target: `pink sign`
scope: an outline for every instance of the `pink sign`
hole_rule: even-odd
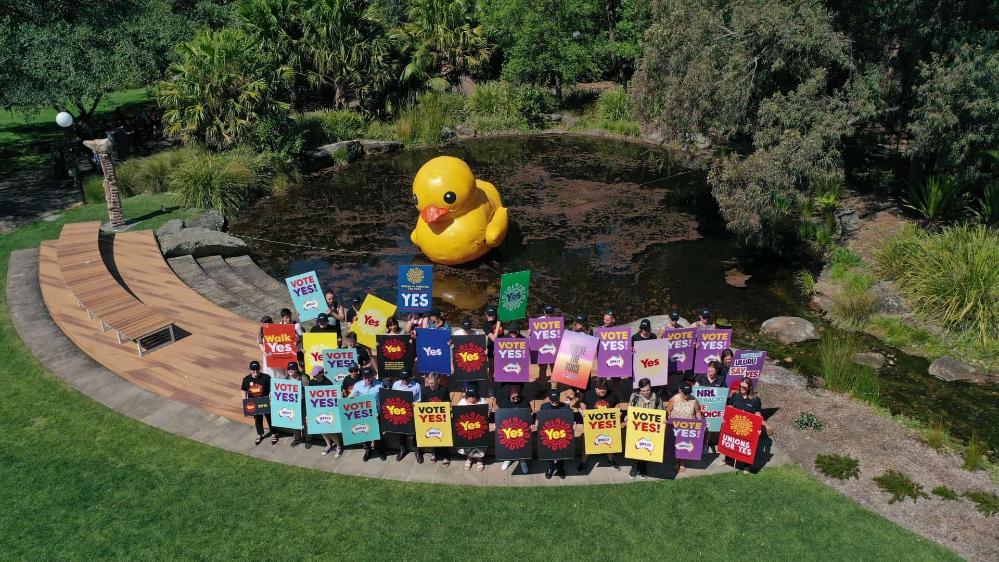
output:
[[[632,360],[631,327],[612,327],[608,328],[600,327],[593,329],[594,334],[599,340],[599,345],[597,353],[597,376],[605,378],[626,378],[632,376]]]
[[[541,317],[529,319],[529,348],[531,352],[537,354],[536,364],[555,364],[558,348],[564,329],[564,317]]]

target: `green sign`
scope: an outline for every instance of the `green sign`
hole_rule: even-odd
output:
[[[518,272],[503,274],[501,280],[501,285],[499,297],[498,316],[499,321],[508,321],[526,317],[526,312],[530,279],[530,270]]]

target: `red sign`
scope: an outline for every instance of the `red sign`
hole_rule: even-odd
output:
[[[752,414],[727,405],[725,409],[721,431],[717,447],[719,453],[737,460],[750,464],[754,462],[763,421],[763,417],[758,414]]]
[[[262,324],[263,333],[262,337],[264,348],[266,366],[270,368],[285,369],[289,363],[297,361],[296,336],[294,324]]]

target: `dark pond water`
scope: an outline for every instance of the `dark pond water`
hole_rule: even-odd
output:
[[[587,314],[596,323],[605,310],[612,310],[621,321],[667,312],[672,304],[690,319],[700,307],[708,307],[734,327],[740,344],[770,347],[774,351],[803,357],[809,371],[814,347],[780,349],[756,336],[762,320],[779,315],[809,315],[807,304],[793,284],[793,273],[808,264],[787,256],[762,261],[743,254],[724,229],[700,171],[679,167],[662,153],[643,146],[593,138],[555,136],[474,140],[436,149],[416,150],[360,161],[336,173],[312,178],[283,196],[263,200],[232,225],[232,233],[245,238],[258,262],[278,279],[315,269],[324,288],[332,288],[342,302],[369,292],[394,303],[397,265],[426,262],[409,238],[417,213],[412,201],[411,182],[420,165],[441,153],[467,160],[478,177],[494,183],[510,211],[511,230],[505,243],[477,262],[457,267],[435,266],[434,301],[455,325],[467,314],[479,325],[486,305],[495,303],[501,273],[529,269],[532,273],[530,313],[538,313],[544,304],[552,303],[565,315]],[[967,435],[977,423],[999,419],[999,392],[966,385],[948,386],[927,376],[925,361],[900,355],[896,368],[887,372],[883,392],[888,407],[927,419],[964,413],[954,432]],[[751,277],[745,289],[726,284],[726,272],[736,267]]]

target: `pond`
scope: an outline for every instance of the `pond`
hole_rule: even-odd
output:
[[[725,230],[701,170],[685,168],[657,149],[613,140],[570,136],[534,136],[470,140],[439,148],[414,150],[359,161],[333,173],[312,177],[284,195],[262,200],[232,224],[231,233],[245,238],[259,264],[278,279],[315,269],[324,288],[334,290],[341,303],[369,292],[394,303],[397,265],[427,262],[408,238],[416,217],[411,188],[412,177],[424,162],[443,153],[465,159],[479,178],[495,183],[511,215],[511,230],[505,243],[476,262],[456,267],[435,265],[434,302],[455,326],[467,314],[479,327],[486,304],[496,305],[500,273],[532,270],[530,313],[539,313],[543,304],[554,304],[564,316],[587,315],[593,324],[609,309],[622,321],[667,312],[672,304],[688,319],[696,318],[696,310],[706,306],[735,329],[737,342],[804,356],[806,368],[813,363],[814,345],[784,350],[757,336],[760,324],[769,317],[784,315],[810,316],[806,300],[792,283],[795,271],[814,265],[793,257],[762,259],[744,253]],[[954,417],[955,407],[980,399],[974,420],[954,429],[965,436],[980,422],[999,419],[995,388],[972,387],[959,392],[927,376],[925,362],[897,354],[896,367],[887,371],[883,392],[887,406],[923,419]],[[751,277],[743,289],[728,285],[725,274],[735,269]],[[926,399],[914,403],[911,393]]]

